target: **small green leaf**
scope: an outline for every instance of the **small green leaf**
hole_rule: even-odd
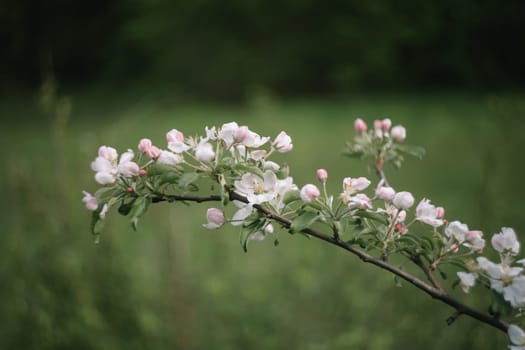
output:
[[[168,172],[173,172],[177,169],[173,166],[162,164],[152,164],[146,169],[147,171],[147,176],[155,176],[164,174]]]
[[[239,171],[242,173],[250,173],[254,174],[258,176],[262,179],[264,176],[264,175],[263,171],[258,168],[254,166],[250,166],[242,163],[237,163],[236,165],[235,163],[234,169]]]
[[[94,195],[100,203],[101,202],[107,202],[113,195],[116,189],[115,186],[111,186],[113,187],[103,187],[97,190]]]
[[[131,219],[130,221],[132,226],[135,231],[136,231],[139,218],[146,212],[148,208],[151,203],[151,198],[149,197],[138,197],[134,202],[130,212]]]
[[[371,212],[364,210],[358,210],[354,215],[359,216],[357,217],[367,218],[371,220],[373,220],[383,224],[386,225],[388,224],[388,221],[385,215],[373,212]]]
[[[308,211],[306,211],[300,215],[293,220],[290,227],[290,233],[295,233],[299,232],[313,224],[317,219],[318,217],[317,213],[312,212]]]
[[[285,205],[289,205],[288,204],[301,199],[299,190],[292,190],[287,192],[286,192],[283,198],[283,202]]]
[[[122,202],[118,209],[118,211],[121,215],[126,216],[130,213],[131,210],[136,199],[137,198],[134,198],[130,201],[125,202],[127,201],[122,200]]]
[[[288,165],[284,165],[277,171],[276,175],[278,179],[284,179],[288,177],[289,175],[289,167]]]
[[[180,178],[180,175],[175,172],[171,171],[164,172],[166,173],[161,174],[160,178],[159,185],[168,184],[174,184],[178,182]]]
[[[198,177],[200,177],[198,173],[190,172],[192,173],[184,173],[180,178],[179,183],[178,181],[178,186],[183,189],[187,188],[192,184],[200,178]]]

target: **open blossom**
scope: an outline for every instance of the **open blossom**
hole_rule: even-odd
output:
[[[482,252],[485,246],[485,240],[481,237],[483,237],[483,232],[478,230],[471,230],[467,233],[466,238],[466,243],[463,244],[473,251],[480,253]]]
[[[102,185],[115,183],[117,175],[128,177],[137,176],[139,173],[139,165],[132,161],[134,155],[133,151],[129,150],[121,155],[119,163],[115,163],[118,156],[115,150],[105,146],[103,146],[103,152],[99,151],[99,156],[91,164],[92,170],[96,172],[95,176],[95,180]]]
[[[292,140],[290,136],[285,132],[281,131],[275,139],[272,145],[274,146],[277,151],[283,153],[291,151],[293,148]]]
[[[434,227],[438,227],[444,224],[443,220],[439,219],[437,209],[434,205],[430,204],[430,200],[425,198],[420,201],[420,202],[416,208],[416,220],[423,222]]]
[[[271,171],[267,170],[264,174],[263,178],[251,173],[245,173],[240,180],[236,180],[234,183],[235,191],[242,195],[245,195],[250,203],[259,204],[272,200],[276,195],[274,189],[277,182],[277,176]]]
[[[372,204],[371,200],[366,194],[360,193],[350,197],[348,199],[348,204],[349,208],[354,209],[370,209],[372,208]]]
[[[171,129],[166,135],[166,139],[168,143],[168,148],[172,151],[176,153],[182,153],[190,149],[190,148],[191,147],[184,143],[184,137],[183,133],[176,129]]]
[[[219,228],[224,224],[225,220],[224,214],[223,211],[217,208],[209,208],[207,211],[207,224],[202,225],[209,229],[215,229]]]
[[[269,137],[262,137],[258,134],[252,131],[249,131],[248,136],[243,140],[242,144],[249,148],[257,148],[262,146],[267,143],[270,139]]]
[[[214,159],[215,155],[213,148],[213,147],[210,143],[206,142],[200,142],[195,148],[195,158],[199,161],[208,162]]]
[[[365,122],[360,118],[357,118],[354,123],[354,128],[357,133],[361,133],[366,131],[367,130],[367,126]]]
[[[516,308],[525,306],[525,277],[522,273],[524,268],[518,267],[511,267],[505,264],[496,264],[484,257],[478,257],[477,260],[479,268],[485,271],[489,277],[491,288],[503,295],[504,299],[510,303],[512,307]]]
[[[228,147],[234,143],[235,139],[235,134],[239,128],[238,124],[235,122],[229,122],[231,123],[227,123],[223,124],[218,133],[218,138],[222,139],[226,144]]]
[[[245,141],[249,136],[250,131],[248,127],[246,126],[241,126],[234,131],[234,140],[241,143]]]
[[[397,141],[400,142],[404,141],[406,138],[406,130],[403,126],[399,125],[392,128],[391,133],[392,138]]]
[[[132,161],[134,155],[133,151],[129,150],[121,155],[119,163],[117,169],[118,174],[127,177],[137,176],[139,173],[139,168],[138,164]]]
[[[508,328],[507,332],[512,344],[514,345],[509,346],[509,350],[524,350],[525,348],[525,331],[516,325],[511,324]]]
[[[501,232],[492,236],[491,242],[495,250],[496,250],[500,253],[508,252],[514,255],[518,254],[520,249],[520,243],[517,239],[515,232],[512,228],[503,227]]]
[[[474,286],[478,275],[474,273],[458,272],[457,273],[458,278],[459,276],[460,282],[460,286],[465,293],[468,293],[470,289]]]
[[[91,211],[95,211],[98,207],[98,202],[96,198],[88,192],[84,191],[83,192],[84,196],[82,200],[83,203],[85,203],[87,209]]]
[[[118,154],[116,150],[114,148],[107,146],[100,146],[98,150],[98,156],[108,160],[110,162],[116,162],[118,158]]]
[[[182,155],[173,153],[173,152],[162,150],[159,156],[156,161],[157,164],[172,165],[176,165],[181,162],[183,161],[183,159]]]
[[[320,196],[320,192],[318,188],[314,185],[312,184],[308,184],[304,186],[303,186],[301,190],[300,191],[300,196],[303,201],[307,203],[311,202],[318,198]]]
[[[469,229],[467,225],[458,221],[454,221],[450,223],[449,224],[445,230],[445,235],[448,237],[452,237],[457,241],[461,243],[461,242],[465,241],[467,235],[469,231]]]
[[[414,203],[414,198],[410,192],[403,191],[401,192],[396,193],[393,199],[393,204],[398,208],[403,209],[407,209],[411,207]]]
[[[371,181],[364,177],[355,178],[347,177],[343,179],[343,193],[341,194],[341,198],[344,204],[347,204],[350,199],[354,194],[363,190],[367,188],[371,183]]]

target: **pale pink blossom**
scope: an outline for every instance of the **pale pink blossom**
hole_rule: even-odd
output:
[[[182,153],[189,150],[191,147],[184,143],[184,137],[183,133],[176,129],[171,129],[166,135],[166,139],[168,143],[168,149],[176,153]]]
[[[235,200],[232,202],[239,208],[234,214],[231,220],[231,225],[235,226],[239,226],[243,224],[244,220],[249,216],[250,216],[253,210],[253,205],[252,203],[248,203],[248,204]]]
[[[178,164],[183,161],[183,157],[180,155],[169,151],[163,150],[162,150],[156,161],[157,164],[171,165],[173,166]]]
[[[349,208],[354,209],[370,209],[372,208],[372,204],[371,200],[367,195],[362,193],[359,193],[354,196],[349,197],[348,202],[348,204]]]
[[[302,200],[307,203],[311,202],[318,198],[320,196],[320,192],[318,188],[315,185],[311,184],[305,184],[300,191],[300,195]]]
[[[492,245],[497,252],[502,253],[510,253],[511,255],[515,255],[519,253],[520,248],[520,244],[514,231],[512,228],[503,227],[501,232],[494,235],[491,240]]]
[[[434,227],[438,227],[444,224],[443,220],[437,218],[438,214],[435,206],[431,204],[429,199],[424,198],[420,202],[416,208],[416,220],[423,222]]]
[[[414,203],[414,198],[412,194],[409,192],[403,191],[395,194],[395,195],[392,202],[398,208],[403,209],[407,209],[411,207]]]
[[[86,208],[91,211],[95,211],[98,207],[98,202],[97,198],[89,193],[90,192],[83,191],[84,196],[82,200],[83,203],[85,203]]]
[[[207,217],[207,224],[202,225],[209,229],[215,229],[219,228],[224,224],[225,220],[225,219],[223,211],[217,208],[209,208],[206,215]]]
[[[234,182],[234,186],[237,193],[246,196],[249,202],[255,204],[259,204],[270,201],[275,198],[277,194],[273,191],[277,182],[277,177],[272,171],[268,170],[264,174],[263,178],[251,173],[244,173],[241,179]]]
[[[353,193],[362,191],[368,187],[371,183],[371,181],[364,177],[355,178],[347,177],[343,179],[343,188],[344,190],[349,192],[353,192]]]
[[[480,253],[482,252],[485,246],[485,240],[481,237],[483,237],[483,232],[478,230],[469,230],[466,236],[466,242],[464,245],[471,249],[472,251]]]
[[[381,138],[383,137],[383,122],[380,120],[375,120],[374,123],[374,130],[376,137]]]
[[[115,183],[116,179],[115,177],[116,173],[116,164],[101,156],[98,156],[91,164],[92,170],[96,172],[95,179],[98,183],[103,185]]]
[[[400,142],[404,141],[406,138],[406,130],[403,126],[399,125],[392,128],[391,133],[392,138],[397,141]]]
[[[324,169],[320,168],[322,169],[317,169],[316,174],[316,176],[319,181],[323,183],[327,181],[328,175],[328,173],[326,169]]]
[[[292,140],[290,136],[285,132],[281,131],[275,139],[272,145],[274,146],[277,151],[281,153],[285,153],[291,151],[293,148]]]
[[[153,145],[150,139],[144,138],[139,141],[138,148],[139,152],[140,152],[144,154],[150,158],[157,158],[160,154],[160,149]]]
[[[206,126],[205,129],[206,135],[206,139],[209,140],[215,140],[217,137],[217,132],[215,127],[212,127],[211,129]]]
[[[388,132],[392,125],[392,121],[388,118],[386,118],[382,120],[382,128],[384,132]]]
[[[525,306],[525,276],[522,276],[523,268],[519,267],[511,267],[505,264],[496,264],[484,257],[478,257],[477,260],[479,268],[485,271],[489,277],[491,288],[503,295],[504,299],[510,303],[512,307],[516,308]]]
[[[407,216],[407,212],[405,210],[401,210],[397,215],[397,221],[399,222],[403,222],[405,221]]]
[[[201,142],[196,146],[195,151],[195,158],[199,161],[204,162],[208,162],[212,161],[215,157],[215,153],[211,144],[207,142]]]
[[[131,177],[139,175],[139,171],[140,169],[137,163],[133,162],[132,160],[134,156],[134,155],[133,151],[129,150],[121,155],[117,169],[117,173],[125,177]]]
[[[234,131],[234,137],[235,141],[240,142],[242,142],[246,140],[249,136],[250,131],[247,126],[242,126],[240,127]]]
[[[218,138],[222,139],[226,144],[228,147],[232,145],[234,143],[235,139],[235,134],[239,128],[238,124],[235,122],[231,122],[223,124],[218,133]]]
[[[459,277],[460,281],[460,286],[465,293],[468,293],[471,287],[472,288],[475,284],[476,280],[478,276],[475,273],[457,272],[457,276]]]
[[[366,131],[367,129],[367,125],[361,118],[357,118],[354,123],[354,128],[357,133],[361,133]]]
[[[242,144],[249,148],[256,148],[260,147],[270,140],[270,138],[268,137],[262,137],[258,134],[252,131],[249,131],[248,136],[243,140]]]
[[[118,158],[118,154],[116,150],[114,148],[107,146],[100,146],[98,150],[98,156],[103,158],[109,161],[110,162],[116,162]]]

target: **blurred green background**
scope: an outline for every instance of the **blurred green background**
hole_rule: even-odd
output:
[[[314,182],[317,167],[328,168],[330,191],[339,193],[343,176],[375,176],[363,163],[340,156],[344,143],[353,136],[353,119],[389,118],[407,127],[409,143],[425,146],[428,153],[424,160],[408,159],[403,170],[386,170],[395,189],[412,191],[418,200],[425,196],[446,208],[448,219],[460,219],[488,236],[509,225],[525,238],[522,183],[525,142],[524,45],[523,2],[474,1],[429,3],[376,1],[372,2],[258,1],[97,1],[84,4],[57,0],[45,2],[7,0],[0,3],[0,35],[3,45],[0,55],[0,146],[3,151],[4,173],[0,176],[2,233],[0,275],[0,349],[17,349],[504,349],[507,343],[506,335],[463,316],[450,328],[444,322],[453,311],[407,285],[397,288],[392,277],[325,243],[279,232],[281,244],[275,248],[271,240],[251,244],[249,253],[242,252],[235,227],[212,232],[203,228],[206,205],[161,204],[153,206],[135,233],[126,219],[111,211],[100,245],[95,245],[89,231],[89,214],[81,203],[81,190],[94,191],[97,187],[89,166],[99,145],[106,144],[121,150],[135,147],[140,137],[148,137],[164,148],[164,133],[174,127],[192,136],[205,127],[234,120],[264,135],[275,136],[284,129],[294,138],[294,151],[276,158],[289,164],[296,184]],[[456,296],[484,309],[490,301],[482,290],[466,297],[456,289]],[[58,99],[51,109],[43,102],[54,85]]]

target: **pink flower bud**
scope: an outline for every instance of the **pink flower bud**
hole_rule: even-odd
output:
[[[139,152],[144,153],[146,153],[152,146],[152,142],[151,140],[147,138],[144,138],[139,141],[138,148]]]
[[[436,210],[436,218],[439,219],[443,219],[445,216],[445,209],[442,207],[437,207]]]
[[[225,220],[224,214],[221,209],[215,208],[209,208],[207,211],[207,224],[202,225],[209,229],[216,229],[220,227],[224,224]]]
[[[166,134],[166,138],[167,142],[183,142],[184,140],[184,134],[176,129],[172,129]]]
[[[85,191],[83,191],[84,196],[82,200],[88,210],[93,211],[95,211],[98,207],[98,202],[96,198],[89,193]]]
[[[154,146],[152,146],[145,154],[149,157],[153,159],[155,159],[159,157],[161,153],[161,151],[158,147]]]
[[[378,198],[386,201],[390,201],[394,198],[395,194],[395,190],[392,187],[382,186],[376,190],[376,194]]]
[[[354,128],[357,133],[361,133],[366,131],[367,130],[367,126],[365,122],[360,118],[357,118],[354,123]]]
[[[382,129],[383,127],[383,122],[380,120],[375,120],[374,123],[374,128],[377,129]]]
[[[410,192],[402,191],[404,192],[400,192],[396,193],[393,199],[393,203],[397,208],[406,209],[410,208],[414,203],[414,198]]]
[[[391,133],[392,138],[397,141],[400,142],[404,141],[406,138],[406,130],[403,126],[399,125],[392,128]]]
[[[307,203],[311,202],[318,198],[320,196],[320,192],[318,188],[314,185],[312,184],[308,184],[304,186],[303,186],[301,190],[300,191],[300,196],[303,201]]]
[[[118,173],[123,176],[126,177],[130,177],[139,175],[139,171],[140,171],[138,164],[134,162],[131,161],[119,164],[118,169]]]
[[[398,215],[397,218],[398,221],[400,222],[404,222],[406,220],[407,212],[405,210],[401,210]]]
[[[382,127],[383,131],[387,132],[387,131],[391,128],[392,124],[391,120],[388,118],[384,119],[383,119],[382,123]]]
[[[147,171],[144,169],[140,169],[139,171],[139,175],[143,177],[147,175]]]
[[[327,181],[328,175],[327,170],[326,170],[322,168],[321,169],[317,169],[316,174],[318,180],[323,183]]]
[[[454,252],[452,253],[457,253],[459,251],[459,247],[458,244],[454,243],[450,246],[450,251]]]

